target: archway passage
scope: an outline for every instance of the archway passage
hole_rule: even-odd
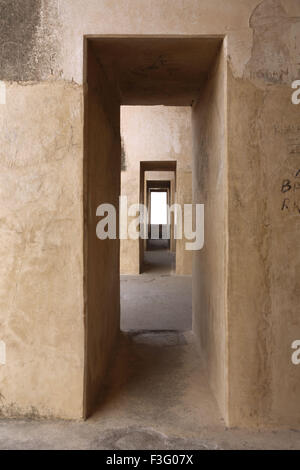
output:
[[[109,370],[115,346],[118,341],[120,329],[120,240],[96,240],[95,229],[97,224],[96,209],[101,203],[109,203],[118,208],[121,164],[120,105],[147,105],[192,106],[195,155],[193,167],[194,189],[194,203],[204,203],[203,194],[209,190],[214,194],[215,178],[219,179],[219,191],[215,200],[217,217],[209,217],[210,243],[204,253],[194,253],[194,278],[196,289],[193,299],[194,333],[208,367],[210,379],[222,413],[226,415],[227,384],[225,378],[226,358],[226,316],[225,303],[226,281],[224,274],[226,235],[225,195],[226,163],[219,147],[224,147],[225,105],[225,63],[222,37],[92,37],[86,39],[86,77],[87,90],[85,101],[85,249],[86,256],[85,275],[86,317],[85,360],[85,417],[93,412],[103,390],[105,376]],[[209,162],[205,156],[205,144],[214,150]],[[210,297],[218,291],[218,305],[211,305]],[[144,200],[144,185],[140,184],[141,200]],[[212,178],[206,171],[212,166]],[[205,158],[199,159],[199,153],[203,154]],[[146,169],[141,165],[141,174]],[[208,179],[203,182],[204,174]],[[144,251],[140,248],[140,257]],[[213,279],[213,272],[217,280]]]
[[[157,267],[165,267],[169,273],[175,269],[175,254],[171,250],[171,226],[168,214],[168,208],[170,205],[170,181],[147,181],[148,217],[147,232],[146,248],[144,254],[144,270],[150,270]],[[164,183],[163,185],[158,183]]]
[[[176,241],[174,235],[174,212],[169,212],[168,208],[172,207],[175,203],[177,179],[177,161],[140,161],[140,203],[144,204],[147,209],[147,221],[144,230],[147,235],[147,240],[141,239],[139,245],[139,272],[141,273],[147,270],[151,269],[151,264],[159,268],[160,260],[168,272],[175,271],[176,267]],[[155,198],[155,194],[165,195],[165,212],[164,216],[166,220],[159,221],[151,220],[154,214],[152,204],[152,194]],[[166,251],[163,261],[159,255],[158,251]],[[149,252],[156,252],[156,254],[149,255]],[[166,177],[170,178],[165,181]]]

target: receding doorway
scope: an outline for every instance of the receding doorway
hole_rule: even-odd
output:
[[[142,161],[140,164],[140,203],[144,204],[147,210],[147,218],[144,230],[147,235],[146,240],[140,240],[139,248],[140,250],[140,273],[149,272],[152,270],[163,273],[174,273],[176,270],[176,242],[174,234],[175,220],[174,206],[176,199],[176,175],[177,161]]]
[[[225,56],[222,52],[223,37],[94,37],[86,38],[85,159],[84,210],[85,214],[85,360],[84,399],[85,417],[90,416],[101,401],[102,417],[109,410],[113,414],[118,410],[117,419],[127,413],[126,406],[133,414],[138,402],[142,422],[149,416],[165,416],[167,420],[179,419],[183,422],[187,412],[201,422],[204,416],[217,416],[217,407],[210,394],[208,382],[212,384],[222,411],[226,408],[226,386],[224,372],[227,363],[225,307],[226,285],[224,263],[226,238],[225,217],[226,162],[221,151],[226,135],[224,130],[225,114]],[[194,182],[194,203],[205,203],[208,192],[203,190],[204,184],[208,185],[209,193],[214,199],[214,211],[208,221],[210,237],[207,250],[202,253],[194,253],[193,328],[180,325],[173,328],[165,323],[172,317],[162,315],[162,305],[172,311],[171,300],[180,307],[180,286],[173,285],[170,298],[163,287],[173,276],[161,274],[156,282],[161,290],[160,296],[153,288],[153,276],[145,275],[145,292],[148,296],[147,303],[133,286],[132,292],[139,319],[147,319],[146,310],[151,324],[156,323],[157,331],[150,325],[129,327],[120,336],[120,239],[97,240],[95,230],[98,220],[96,214],[98,205],[103,203],[115,206],[118,214],[121,182],[121,156],[120,109],[121,105],[132,106],[189,106],[193,111],[192,123],[194,144],[193,178]],[[145,171],[176,171],[176,163],[165,161],[142,162],[140,170],[140,202],[145,200]],[[138,253],[141,273],[144,264],[145,240],[140,240],[134,247],[134,253]],[[185,191],[187,174],[183,171],[181,189]],[[209,370],[209,378],[204,377],[203,360]],[[183,306],[178,308],[177,321],[182,319]],[[202,358],[197,354],[197,344],[202,354]],[[209,178],[204,178],[209,167]],[[219,190],[215,194],[216,180]],[[210,300],[219,299],[217,305]],[[153,392],[155,386],[156,400]]]

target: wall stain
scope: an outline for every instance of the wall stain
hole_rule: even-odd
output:
[[[52,0],[0,0],[0,35],[1,39],[0,50],[0,80],[7,81],[37,81],[54,76],[57,78],[61,73],[57,67],[59,51],[57,30],[59,26],[57,6],[54,6]]]
[[[296,38],[296,30],[291,28],[298,22],[300,26],[300,17],[289,17],[280,0],[264,0],[256,7],[251,16],[249,24],[253,31],[253,44],[251,57],[246,66],[245,71],[245,78],[261,81],[270,84],[290,84],[297,76],[299,72],[299,65],[297,62],[296,51],[291,54],[291,40],[297,44],[298,34]]]

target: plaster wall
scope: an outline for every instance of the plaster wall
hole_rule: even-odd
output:
[[[237,77],[231,66],[228,71],[228,222],[229,235],[228,256],[228,347],[229,422],[233,425],[243,423],[254,425],[282,425],[299,427],[300,414],[299,410],[300,370],[291,361],[291,344],[299,335],[300,326],[298,309],[300,292],[298,280],[299,262],[299,200],[297,179],[299,164],[299,109],[291,101],[291,84],[299,75],[299,61],[300,11],[299,3],[287,1],[264,1],[252,13],[249,24],[253,32],[253,43],[251,56],[247,62],[242,79]],[[290,180],[290,189],[285,193],[284,180]]]
[[[7,416],[21,415],[72,418],[81,418],[82,412],[84,350],[83,345],[84,330],[83,305],[83,240],[82,219],[83,174],[82,170],[83,126],[82,114],[83,104],[82,89],[77,85],[64,82],[49,83],[43,82],[28,86],[15,83],[6,84],[6,105],[0,105],[0,241],[0,336],[6,347],[6,363],[0,366],[0,414]]]
[[[299,205],[298,172],[300,167],[299,138],[299,109],[292,104],[290,87],[278,81],[266,87],[261,83],[252,84],[244,80],[235,81],[231,73],[228,78],[228,99],[229,159],[229,266],[228,301],[229,393],[229,412],[232,423],[241,422],[273,425],[279,423],[300,427],[300,413],[299,395],[300,387],[300,370],[291,361],[291,345],[299,335],[299,303],[300,299],[299,276]],[[236,116],[243,114],[243,122],[236,126]]]
[[[1,231],[1,321],[0,340],[6,343],[7,361],[0,368],[1,411],[11,415],[32,413],[46,416],[79,417],[82,413],[84,339],[83,328],[84,310],[83,195],[83,93],[84,35],[225,35],[227,40],[228,94],[228,317],[228,403],[216,388],[224,376],[220,366],[214,378],[215,391],[231,425],[275,424],[299,427],[299,406],[300,368],[291,364],[291,342],[300,337],[299,308],[299,218],[297,190],[286,196],[282,192],[283,178],[295,182],[299,163],[299,107],[291,104],[291,82],[299,78],[300,5],[298,0],[148,0],[25,0],[1,0],[0,5],[1,26],[0,77],[7,87],[7,105],[0,104],[1,126]],[[220,346],[212,345],[210,350],[221,351]],[[282,204],[289,198],[288,208]]]
[[[227,310],[226,305],[227,287],[227,159],[226,120],[226,69],[225,46],[223,46],[206,86],[193,109],[193,127],[194,143],[193,172],[193,190],[194,203],[205,204],[205,242],[203,250],[194,252],[193,273],[193,330],[197,337],[200,348],[200,354],[205,363],[210,383],[222,412],[226,417],[227,407],[227,337]]]
[[[85,232],[85,314],[85,375],[85,395],[84,412],[86,416],[90,415],[101,395],[103,381],[110,358],[112,354],[120,327],[120,291],[119,264],[120,252],[118,239],[111,239],[99,240],[96,236],[96,227],[101,218],[96,216],[97,209],[100,204],[112,204],[116,209],[116,215],[118,219],[118,209],[120,190],[121,143],[120,134],[120,104],[116,97],[116,93],[113,87],[107,80],[94,56],[93,50],[90,45],[87,52],[87,76],[85,116]]]

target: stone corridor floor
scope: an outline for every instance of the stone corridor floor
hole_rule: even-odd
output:
[[[171,331],[161,332],[139,332],[122,333],[118,350],[107,381],[105,393],[95,414],[86,422],[59,421],[0,420],[0,449],[94,449],[117,450],[154,449],[158,450],[217,449],[300,449],[300,433],[292,430],[262,430],[254,431],[238,429],[227,429],[219,414],[217,406],[208,386],[205,373],[200,364],[192,334]]]
[[[99,398],[99,405],[93,416],[85,422],[16,419],[12,420],[0,419],[0,449],[61,449],[148,450],[225,449],[300,449],[300,433],[291,429],[273,430],[255,430],[227,429],[220,415],[217,404],[210,390],[204,368],[191,331],[191,277],[180,277],[151,272],[138,277],[122,277],[121,285],[122,299],[122,329],[119,341],[102,394]]]
[[[192,281],[191,276],[181,276],[159,275],[146,273],[139,276],[121,276],[121,329],[126,331],[131,330],[171,330],[188,331],[192,329]]]

